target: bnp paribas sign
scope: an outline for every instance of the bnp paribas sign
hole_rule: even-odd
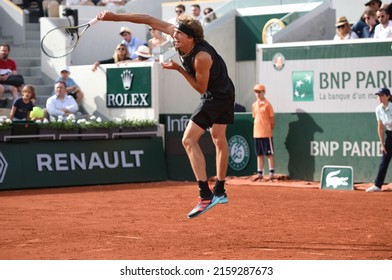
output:
[[[151,67],[137,67],[135,68],[107,68],[107,107],[115,107],[138,108],[148,108],[152,107],[151,100]]]

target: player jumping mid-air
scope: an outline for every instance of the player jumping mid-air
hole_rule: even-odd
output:
[[[172,60],[161,64],[162,68],[178,71],[201,96],[201,101],[193,113],[184,133],[182,143],[186,151],[199,187],[199,200],[194,209],[188,213],[188,218],[197,217],[218,204],[223,204],[228,202],[224,185],[228,164],[228,145],[226,137],[226,126],[234,122],[234,111],[235,91],[234,86],[228,74],[225,62],[212,46],[204,38],[203,29],[199,21],[187,16],[180,16],[176,25],[175,25],[145,14],[117,14],[107,11],[103,11],[97,15],[98,20],[107,21],[124,21],[148,25],[172,37],[174,46],[178,52],[182,66]],[[216,180],[212,191],[209,187],[207,175],[205,158],[198,142],[200,138],[208,127],[216,150]]]

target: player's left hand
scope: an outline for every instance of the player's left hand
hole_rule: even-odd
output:
[[[174,62],[171,58],[168,62],[163,63],[162,61],[161,66],[164,69],[168,69],[179,70],[180,66],[181,67],[178,63]]]

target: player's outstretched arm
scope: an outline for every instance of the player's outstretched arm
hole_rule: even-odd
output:
[[[173,37],[174,31],[174,25],[160,19],[151,16],[146,14],[129,13],[117,14],[106,10],[101,12],[97,15],[97,19],[103,21],[125,21],[140,24],[145,24],[151,26],[151,27],[169,35]]]

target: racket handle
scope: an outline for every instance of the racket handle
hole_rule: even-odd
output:
[[[98,22],[98,20],[95,16],[95,18],[89,21],[88,24],[91,26]]]

